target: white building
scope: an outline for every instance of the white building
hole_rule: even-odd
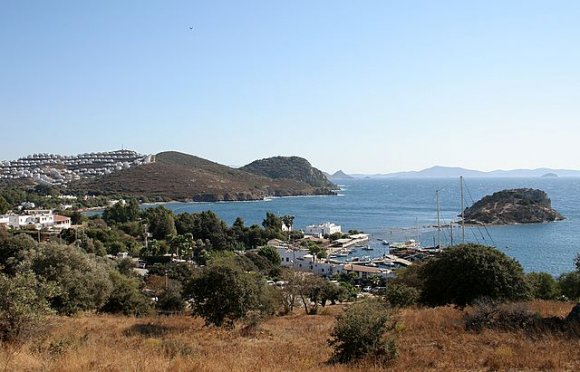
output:
[[[323,276],[331,276],[335,274],[344,272],[343,264],[334,264],[323,261],[316,260],[307,250],[301,249],[291,249],[285,246],[278,246],[276,248],[281,258],[281,265],[297,271],[308,272]]]
[[[51,210],[26,210],[24,215],[8,215],[8,225],[14,229],[32,227],[39,228],[46,228],[65,229],[71,227],[71,220],[69,217],[53,214]]]
[[[341,233],[341,226],[328,222],[322,224],[316,225],[310,225],[306,227],[305,231],[304,231],[306,235],[310,235],[320,237],[327,235],[331,235],[335,233]]]

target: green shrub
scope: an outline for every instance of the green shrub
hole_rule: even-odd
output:
[[[341,363],[348,363],[360,358],[371,358],[381,362],[386,362],[396,358],[396,349],[394,341],[385,338],[387,331],[392,330],[394,325],[391,322],[391,314],[384,304],[376,300],[367,300],[369,301],[358,302],[351,305],[342,314],[338,316],[336,324],[331,334],[331,338],[328,342],[330,346],[334,348],[333,355],[331,361]]]
[[[259,249],[258,254],[259,255],[268,259],[273,265],[278,266],[281,264],[281,258],[278,252],[275,247],[269,246],[264,246]]]
[[[533,272],[526,275],[526,278],[531,289],[531,293],[534,298],[542,299],[547,300],[554,300],[558,298],[560,294],[559,286],[556,280],[550,274],[543,272]]]
[[[265,284],[260,276],[242,271],[232,260],[220,259],[203,268],[199,274],[192,281],[188,292],[194,300],[194,314],[203,317],[207,323],[219,326],[232,326],[236,320],[243,319],[250,310],[259,310],[261,306],[260,299],[261,293]]]
[[[138,316],[142,316],[150,314],[152,309],[148,298],[143,295],[139,289],[139,282],[134,278],[128,277],[116,271],[113,270],[109,272],[109,277],[112,284],[112,290],[110,295],[105,304],[101,307],[100,311],[110,313],[121,313],[125,315]]]
[[[107,301],[112,290],[112,284],[109,277],[107,264],[89,256],[77,247],[52,244],[40,245],[40,250],[32,261],[32,267],[37,276],[58,287],[58,294],[51,299],[51,307],[62,314],[71,315],[81,311],[91,311],[99,309]]]
[[[392,283],[388,283],[386,291],[386,299],[391,306],[396,307],[406,307],[411,306],[416,304],[419,298],[419,291],[415,288],[408,286],[404,284]]]
[[[23,273],[17,273],[14,277],[9,277],[4,274],[0,274],[0,338],[2,341],[13,342],[27,337],[38,331],[44,317],[51,312],[47,299],[54,295],[55,291],[54,287],[50,286],[38,281],[33,272],[28,271]]]
[[[573,272],[565,273],[560,276],[558,280],[558,284],[561,294],[564,295],[567,299],[575,301],[576,300],[580,300],[580,271]]]
[[[421,294],[421,301],[428,305],[435,306],[449,304],[464,306],[481,297],[487,297],[491,299],[510,300],[527,299],[530,295],[530,290],[521,266],[518,262],[493,248],[474,244],[466,244],[446,249],[437,258],[427,261],[419,271],[419,277],[423,282],[423,290]]]

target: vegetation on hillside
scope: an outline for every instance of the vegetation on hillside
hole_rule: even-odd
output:
[[[69,187],[76,192],[90,192],[100,194],[117,194],[159,201],[173,200],[188,201],[259,200],[269,196],[289,196],[302,195],[329,194],[330,190],[312,186],[307,183],[292,179],[273,179],[232,168],[190,155],[176,152],[164,152],[156,155],[156,162],[128,169],[106,176],[74,184]]]
[[[241,170],[273,179],[288,179],[295,180],[306,183],[314,187],[331,189],[337,186],[330,182],[323,172],[313,167],[306,159],[294,156],[290,157],[285,157],[279,156],[257,160],[240,168]]]

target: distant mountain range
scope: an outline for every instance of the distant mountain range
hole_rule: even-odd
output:
[[[497,170],[486,172],[456,167],[435,166],[419,171],[409,171],[384,174],[374,174],[370,175],[362,174],[356,174],[351,176],[358,178],[363,178],[367,177],[372,178],[451,178],[463,176],[473,178],[497,178],[501,177],[526,178],[549,177],[580,177],[580,170],[558,169],[545,168],[531,169]]]

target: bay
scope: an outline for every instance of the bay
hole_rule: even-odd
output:
[[[340,182],[341,190],[338,196],[289,197],[250,202],[188,203],[171,202],[164,205],[176,213],[212,210],[230,225],[238,217],[242,217],[247,225],[261,224],[267,212],[295,216],[295,229],[328,221],[341,225],[344,231],[355,229],[371,234],[371,245],[375,250],[356,252],[360,255],[379,256],[387,251],[380,241],[384,239],[390,242],[414,239],[420,240],[423,246],[433,245],[437,240],[436,226],[436,210],[435,191],[439,190],[441,219],[446,223],[455,219],[460,212],[460,185],[458,179],[351,179]],[[580,178],[475,178],[465,180],[466,207],[484,196],[503,189],[525,187],[537,188],[546,191],[551,199],[553,207],[567,217],[565,221],[542,224],[518,225],[481,228],[466,227],[465,241],[492,245],[520,262],[526,271],[544,271],[556,275],[573,270],[573,259],[580,251]],[[441,244],[450,244],[449,228],[440,232]],[[452,232],[456,243],[460,237],[460,229],[456,228]]]

